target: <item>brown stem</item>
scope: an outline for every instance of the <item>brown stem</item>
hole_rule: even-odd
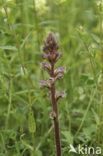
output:
[[[55,112],[56,116],[54,119],[54,124],[55,138],[56,146],[57,156],[61,156],[61,147],[60,143],[59,128],[58,113],[57,105],[55,97],[56,88],[55,90],[55,84],[52,84],[51,91],[51,97],[53,109],[53,112]],[[54,77],[54,63],[52,63],[51,66],[52,68],[51,73],[51,77]]]

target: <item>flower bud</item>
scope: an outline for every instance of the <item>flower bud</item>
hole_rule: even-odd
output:
[[[49,34],[45,42],[45,46],[43,48],[44,52],[46,52],[48,54],[58,52],[56,51],[60,48],[59,47],[53,34],[54,33],[49,33]]]
[[[64,66],[62,67],[58,67],[60,68],[55,69],[54,74],[56,77],[60,72],[61,74],[66,72],[66,67]]]
[[[63,75],[64,74],[60,73],[55,77],[55,81],[60,79],[63,78]]]
[[[40,80],[39,82],[41,87],[44,87],[51,88],[51,84],[47,81]]]
[[[41,68],[47,71],[48,71],[49,74],[51,70],[51,66],[48,64],[44,62],[41,63]]]
[[[57,62],[59,58],[63,57],[62,56],[62,53],[58,53],[57,51],[57,56],[55,60],[55,62]]]

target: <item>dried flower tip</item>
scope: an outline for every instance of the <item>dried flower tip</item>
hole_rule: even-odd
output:
[[[57,68],[54,72],[55,77],[56,76],[60,73],[65,73],[66,71],[66,67],[64,66],[62,67]]]
[[[44,87],[51,88],[51,86],[49,82],[47,81],[45,81],[41,80],[40,82],[39,80],[40,86],[40,87]]]
[[[53,121],[56,117],[56,113],[54,111],[50,113],[50,117]]]
[[[41,64],[41,68],[48,71],[49,73],[51,70],[51,66],[48,64],[44,62],[42,63]]]
[[[53,34],[54,33],[49,33],[49,34],[45,42],[45,45],[43,49],[47,54],[52,53],[58,52],[56,51],[60,48],[59,47]]]
[[[61,91],[57,92],[55,97],[57,101],[59,98],[65,98],[66,96],[66,95],[65,91]]]

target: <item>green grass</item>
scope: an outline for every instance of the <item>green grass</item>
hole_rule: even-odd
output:
[[[76,149],[80,143],[82,146],[86,145],[96,147],[98,146],[103,147],[103,142],[100,138],[103,126],[102,125],[103,120],[102,117],[103,112],[102,107],[102,92],[101,90],[103,81],[102,79],[102,75],[103,62],[101,62],[102,46],[102,37],[99,35],[103,33],[99,23],[102,23],[102,17],[103,10],[97,6],[97,0],[59,0],[52,1],[50,0],[26,0],[10,0],[12,1],[2,0],[0,3],[0,156],[55,156],[55,147],[53,126],[53,122],[49,117],[49,115],[52,110],[52,106],[50,101],[46,96],[49,90],[41,90],[38,81],[46,78],[49,76],[41,70],[40,65],[42,61],[41,53],[44,42],[48,33],[53,31],[60,46],[60,50],[63,54],[63,58],[55,65],[58,67],[62,65],[67,67],[67,71],[63,79],[58,82],[57,85],[58,90],[65,89],[67,95],[65,99],[59,101],[58,105],[59,109],[60,131],[62,150],[62,156],[68,156],[69,149],[69,145],[73,144]]]

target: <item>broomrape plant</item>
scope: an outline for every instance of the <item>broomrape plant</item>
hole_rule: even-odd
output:
[[[49,95],[51,99],[53,110],[50,114],[50,118],[54,120],[54,124],[55,138],[56,146],[57,156],[61,156],[61,149],[60,140],[59,129],[58,112],[57,102],[59,99],[60,98],[64,98],[66,94],[65,95],[65,91],[62,91],[56,92],[56,81],[62,78],[65,71],[66,71],[66,67],[62,66],[64,67],[60,67],[56,69],[55,70],[55,65],[58,60],[62,57],[62,53],[60,53],[58,52],[59,46],[57,43],[57,42],[53,34],[54,33],[49,33],[49,34],[45,42],[44,48],[43,49],[44,53],[42,53],[42,58],[48,61],[49,63],[48,65],[46,62],[42,62],[41,65],[42,69],[47,71],[50,76],[48,80],[46,81],[41,80],[40,83],[41,87],[46,87],[50,90],[50,94]]]

